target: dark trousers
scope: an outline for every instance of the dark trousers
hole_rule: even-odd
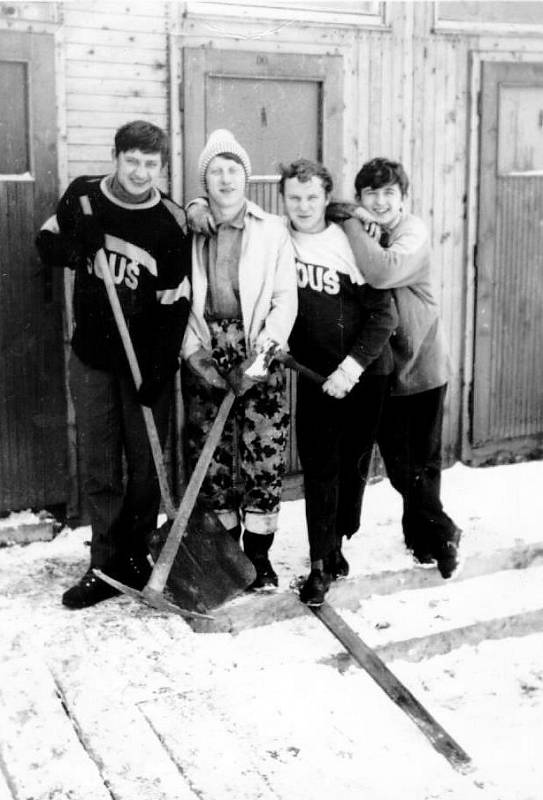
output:
[[[116,375],[87,366],[72,352],[69,365],[70,387],[76,414],[83,483],[91,520],[91,566],[103,569],[112,567],[127,554],[143,555],[147,554],[146,537],[155,527],[160,503],[160,491],[141,409],[131,376]],[[169,385],[152,409],[162,445],[167,435],[171,389]],[[126,486],[123,479],[123,453],[126,460]]]
[[[440,498],[442,461],[441,457],[443,412],[447,385],[409,396],[386,396],[377,440],[390,482],[403,497],[403,511],[402,524],[406,545],[419,554],[439,552],[440,545],[450,540],[457,527],[444,510]]]
[[[305,501],[311,562],[326,558],[343,536],[350,537],[359,527],[365,473],[361,472],[360,466],[365,465],[371,454],[378,428],[384,395],[388,387],[388,377],[363,375],[359,382],[345,398],[338,400],[323,393],[321,387],[299,376],[297,392],[296,425],[298,451],[304,474]]]

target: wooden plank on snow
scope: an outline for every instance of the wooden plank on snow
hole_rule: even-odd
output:
[[[6,775],[6,781],[17,798],[34,798],[57,797],[69,800],[111,800],[111,795],[104,785],[98,769],[80,742],[76,731],[66,714],[51,675],[42,661],[16,658],[0,663],[0,701],[2,724],[0,731],[0,759]]]
[[[114,800],[196,800],[196,796],[134,701],[135,693],[119,692],[119,686],[99,686],[95,680],[92,686],[87,672],[78,670],[78,663],[67,657],[57,673],[57,681],[62,690],[69,713],[80,731],[80,737],[86,749],[100,767],[101,772]],[[187,738],[188,729],[184,720],[181,716],[177,721],[181,734]]]

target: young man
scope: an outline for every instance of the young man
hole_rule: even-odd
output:
[[[209,210],[204,200],[205,216],[211,211],[211,237],[195,235],[193,247],[192,277],[194,298],[183,347],[183,356],[188,366],[185,385],[188,408],[186,438],[190,459],[194,462],[203,446],[225,391],[232,386],[238,395],[234,405],[237,433],[235,438],[232,420],[227,423],[221,442],[215,452],[202,492],[231,536],[239,540],[244,522],[243,546],[257,573],[252,589],[273,589],[279,581],[268,556],[277,527],[289,420],[284,367],[275,361],[257,382],[247,379],[244,368],[260,353],[286,345],[296,315],[297,295],[293,253],[288,234],[281,219],[264,211],[245,197],[251,167],[248,154],[229,131],[220,129],[212,133],[199,159],[200,178],[208,198]],[[235,484],[235,447],[238,451],[241,492]]]
[[[382,404],[392,366],[392,357],[388,341],[397,321],[390,293],[374,289],[366,283],[357,269],[347,238],[339,226],[326,223],[325,214],[333,187],[331,175],[323,165],[303,159],[283,168],[280,184],[296,258],[298,285],[299,313],[290,338],[291,351],[298,362],[327,377],[322,387],[299,375],[298,380],[296,422],[298,449],[304,475],[306,513],[310,549],[311,571],[300,591],[301,600],[309,605],[321,606],[332,576],[347,575],[349,567],[341,551],[343,537],[349,538],[359,529],[362,493],[361,461],[371,452],[377,431]]]
[[[427,228],[421,219],[404,210],[409,182],[402,165],[389,159],[377,158],[363,165],[355,179],[356,198],[362,207],[351,206],[349,213],[355,218],[345,221],[344,227],[359,267],[366,280],[374,287],[393,290],[399,317],[399,327],[391,341],[395,365],[391,392],[386,400],[378,435],[378,443],[390,481],[403,497],[403,528],[406,544],[420,563],[436,563],[443,578],[449,578],[457,568],[460,530],[443,509],[440,498],[442,426],[444,401],[447,385],[448,361],[437,303],[432,290],[432,265]],[[358,219],[367,225],[376,222],[384,232],[380,242],[371,237]]]
[[[57,212],[38,234],[37,245],[43,261],[50,266],[67,266],[75,270],[74,300],[74,330],[69,370],[71,391],[76,413],[84,486],[92,526],[90,567],[80,581],[63,595],[63,604],[70,608],[84,608],[114,595],[116,591],[93,574],[96,567],[137,589],[143,588],[150,574],[146,538],[156,525],[160,494],[140,405],[152,407],[162,444],[167,432],[173,375],[178,367],[178,355],[190,307],[190,241],[186,234],[184,211],[155,187],[168,155],[167,136],[159,127],[144,121],[134,121],[122,126],[115,134],[113,155],[114,169],[110,175],[78,178],[72,182],[58,204]],[[141,368],[143,383],[136,391],[105,289],[97,252],[104,250]],[[81,198],[87,198],[92,214],[84,215]],[[123,490],[123,452],[126,459],[127,481]]]

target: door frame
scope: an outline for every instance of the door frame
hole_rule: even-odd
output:
[[[321,55],[290,53],[271,53],[263,51],[245,51],[188,46],[182,48],[182,85],[180,95],[182,109],[198,109],[183,126],[183,162],[196,165],[206,139],[205,107],[199,100],[204,96],[206,75],[243,78],[249,75],[254,78],[317,81],[322,83],[322,159],[338,183],[342,173],[343,123],[343,57],[339,55]],[[187,201],[201,192],[195,168],[192,173],[183,167],[183,195]],[[230,61],[236,61],[236,67],[228,66]]]
[[[488,447],[473,447],[471,440],[472,411],[474,382],[476,317],[475,319],[476,297],[476,249],[478,240],[480,148],[481,123],[480,108],[483,74],[483,66],[484,62],[521,63],[534,63],[543,64],[543,53],[535,51],[525,51],[521,52],[510,50],[497,51],[484,50],[470,52],[469,72],[470,76],[469,90],[468,129],[468,160],[466,222],[466,250],[465,254],[466,274],[464,310],[465,327],[464,332],[464,352],[462,398],[461,443],[461,461],[475,467],[497,461],[492,444]]]

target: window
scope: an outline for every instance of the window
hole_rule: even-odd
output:
[[[513,33],[543,30],[543,3],[538,1],[524,2],[517,0],[513,2],[506,1],[488,2],[484,0],[480,2],[442,2],[436,3],[436,28],[440,29],[444,28],[470,30],[474,33],[478,33],[482,30],[487,29],[502,33],[507,32]]]
[[[0,120],[0,175],[16,175],[30,172],[29,135],[27,63],[15,61],[0,61],[0,106],[2,113]]]

